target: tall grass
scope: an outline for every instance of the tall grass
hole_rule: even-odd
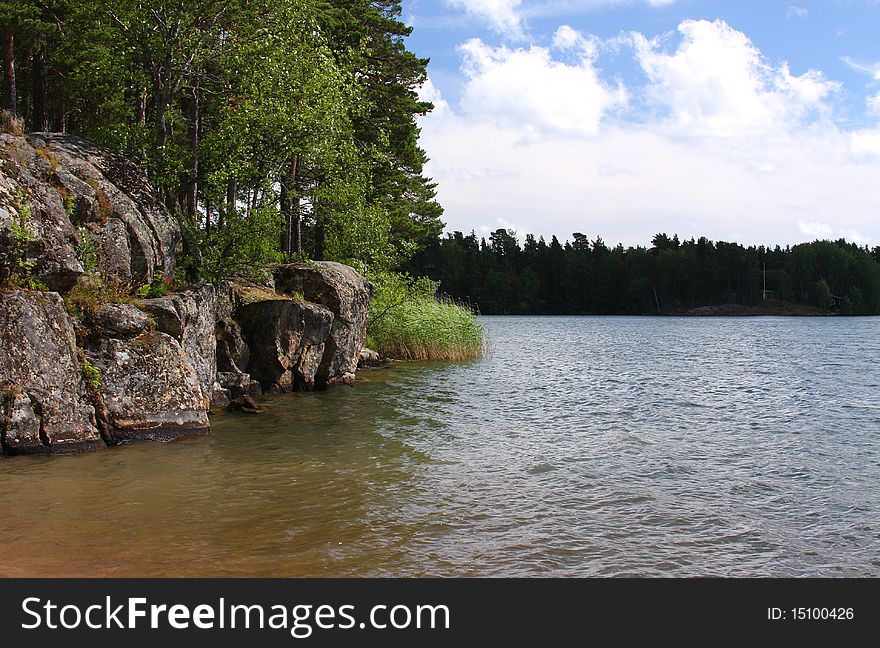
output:
[[[384,274],[373,279],[376,289],[371,307],[371,317],[368,329],[368,346],[384,356],[400,360],[433,361],[461,361],[482,356],[485,351],[484,333],[470,309],[447,299],[437,300],[433,297],[433,284],[425,279],[413,279],[404,275]]]

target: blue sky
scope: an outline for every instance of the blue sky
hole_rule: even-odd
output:
[[[577,231],[615,243],[645,243],[658,231],[750,243],[791,243],[818,238],[847,238],[866,245],[880,242],[880,0],[806,2],[687,0],[404,0],[404,20],[415,27],[409,49],[432,60],[423,96],[436,102],[436,111],[422,121],[422,143],[431,158],[428,171],[437,180],[449,230],[488,232],[499,227],[563,238]]]

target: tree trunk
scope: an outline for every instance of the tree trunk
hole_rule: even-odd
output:
[[[62,107],[54,111],[53,123],[52,130],[59,133],[66,133],[66,114],[65,109]]]
[[[293,229],[292,233],[293,239],[293,248],[300,260],[303,258],[301,222],[300,205],[300,197],[298,194],[294,196],[292,208],[293,220]]]
[[[46,95],[45,54],[45,45],[40,45],[37,50],[33,53],[32,60],[32,85],[33,107],[32,130],[44,132],[48,130]]]
[[[317,196],[321,181],[317,181],[315,188],[315,196],[313,199],[313,213],[315,221],[313,248],[313,256],[314,260],[324,260],[326,229],[320,214],[319,207],[319,202]]]
[[[286,254],[289,260],[292,255],[293,251],[293,236],[294,206],[298,206],[298,201],[296,201],[296,180],[298,161],[298,156],[294,155],[291,160],[288,170],[281,184],[281,194],[280,198],[281,206],[281,210],[284,217],[284,225],[281,240],[281,246],[282,252]]]
[[[11,25],[4,25],[2,31],[3,69],[4,82],[3,85],[3,108],[9,111],[14,115],[17,115],[16,104],[15,70],[14,51],[14,33]]]
[[[164,95],[160,95],[157,99],[155,119],[155,140],[157,148],[161,149],[164,148],[167,142],[167,129],[166,120],[167,102],[164,97]]]
[[[198,85],[193,88],[189,119],[189,142],[191,153],[188,184],[186,188],[186,204],[187,214],[194,223],[197,211],[198,189],[200,130],[200,106]]]
[[[139,90],[136,102],[136,118],[138,126],[144,127],[146,123],[147,105],[147,101],[148,93],[146,87]]]
[[[281,182],[279,202],[280,202],[280,208],[284,221],[281,232],[280,243],[281,252],[289,258],[291,253],[291,220],[288,181],[287,175]]]
[[[237,180],[234,178],[229,178],[227,182],[227,191],[225,207],[220,214],[220,219],[218,223],[218,229],[222,229],[224,224],[224,217],[233,215],[236,208],[237,196],[238,189],[237,184]]]

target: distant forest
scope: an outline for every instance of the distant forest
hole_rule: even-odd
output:
[[[844,241],[821,241],[785,247],[745,247],[737,243],[715,242],[703,238],[680,241],[677,235],[656,234],[650,247],[609,247],[599,238],[593,241],[579,232],[563,245],[555,236],[548,242],[528,234],[521,246],[515,232],[499,229],[487,239],[455,232],[432,242],[412,260],[411,271],[439,282],[439,291],[478,308],[484,314],[639,314],[683,312],[698,307],[732,304],[745,306],[762,305],[766,267],[766,287],[770,301],[810,306],[850,315],[880,315],[880,249],[863,247]]]

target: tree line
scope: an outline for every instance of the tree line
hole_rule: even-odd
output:
[[[435,198],[435,185],[424,175],[425,153],[418,145],[416,118],[433,108],[418,98],[417,89],[425,81],[427,60],[416,57],[404,44],[412,29],[400,21],[400,0],[116,0],[98,3],[82,0],[19,0],[0,2],[0,46],[2,50],[3,110],[24,119],[26,130],[73,133],[132,158],[146,168],[169,208],[180,217],[184,229],[185,263],[190,278],[210,278],[242,272],[286,258],[332,259],[382,269],[395,268],[442,231],[442,210]]]
[[[640,314],[681,312],[696,307],[730,304],[748,306],[762,303],[766,297],[772,301],[807,305],[853,315],[880,315],[880,248],[869,249],[844,241],[821,241],[785,247],[744,246],[736,243],[713,242],[703,237],[682,241],[676,236],[656,234],[650,247],[609,247],[599,238],[592,240],[578,232],[563,244],[554,236],[549,243],[529,233],[521,246],[515,232],[499,229],[486,238],[455,232],[432,241],[412,261],[410,270],[438,281],[440,291],[478,307],[483,314]]]

